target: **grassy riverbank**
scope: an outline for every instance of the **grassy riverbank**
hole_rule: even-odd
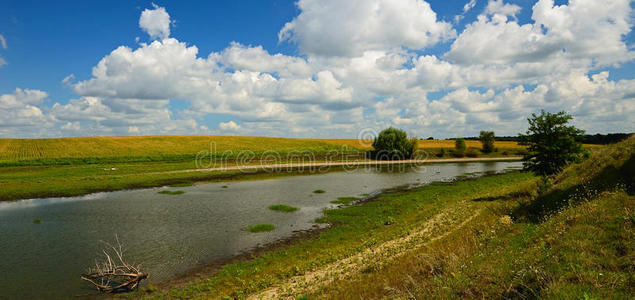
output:
[[[327,211],[321,220],[333,226],[316,236],[300,240],[285,248],[267,252],[250,260],[228,264],[219,271],[181,286],[168,286],[157,292],[145,294],[141,292],[135,296],[155,298],[296,298],[305,295],[308,299],[447,298],[537,298],[632,298],[635,293],[633,281],[633,256],[635,249],[633,231],[635,200],[633,194],[635,162],[635,138],[602,149],[580,164],[571,166],[551,182],[546,184],[530,174],[517,172],[450,183],[437,183],[407,191],[388,192],[363,203]]]

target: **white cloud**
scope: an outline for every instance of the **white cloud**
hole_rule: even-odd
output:
[[[43,91],[17,88],[12,94],[6,94],[0,95],[0,111],[3,111],[0,115],[0,136],[11,137],[37,136],[37,133],[50,131],[53,125],[54,119],[44,114],[38,106],[43,103],[44,99],[48,97],[47,93]]]
[[[404,47],[415,49],[422,49],[454,36],[455,32],[449,23],[437,20],[437,16],[428,3],[421,0],[352,0],[348,1],[332,0],[299,0],[297,5],[301,12],[296,18],[286,24],[279,33],[279,41],[289,40],[298,43],[302,52],[310,54],[328,56],[358,56],[365,51],[389,49]]]
[[[0,36],[0,45],[4,50],[8,49],[7,43],[5,38],[1,33]]]
[[[152,2],[153,9],[144,9],[139,20],[139,27],[149,34],[151,39],[164,39],[169,37],[170,33],[170,27],[171,23],[169,15],[164,7],[160,7],[153,3]]]
[[[464,5],[463,9],[463,13],[466,13],[472,9],[476,4],[476,0],[470,0],[469,2]]]
[[[420,0],[344,2],[303,0],[298,3],[301,13],[280,31],[280,38],[297,42],[304,55],[296,56],[271,53],[261,46],[249,46],[234,42],[219,52],[200,53],[197,47],[169,37],[169,32],[160,31],[160,39],[132,47],[120,46],[102,58],[92,71],[92,77],[76,81],[71,75],[63,80],[79,95],[76,99],[46,107],[46,92],[19,89],[0,98],[0,108],[25,117],[22,122],[29,125],[29,131],[15,129],[18,118],[0,117],[0,134],[34,134],[104,135],[222,133],[277,136],[332,137],[356,137],[359,129],[369,127],[377,129],[391,125],[399,126],[416,135],[442,137],[476,135],[481,129],[494,129],[500,135],[516,134],[524,129],[527,115],[542,108],[552,111],[565,110],[573,114],[578,125],[591,132],[635,131],[635,80],[611,81],[605,67],[633,60],[635,56],[623,39],[632,26],[629,17],[632,12],[626,0],[601,4],[597,1],[576,2],[555,7],[551,1],[539,0],[532,9],[532,23],[521,24],[515,19],[520,7],[500,1],[490,1],[484,11],[451,43],[449,53],[441,56],[429,54],[424,49],[454,35],[451,25],[439,20],[428,4]],[[233,121],[202,125],[207,114],[229,116]],[[188,106],[176,112],[170,110],[170,99],[185,100]],[[476,3],[471,1],[464,7],[469,11]],[[40,128],[31,124],[49,124]]]
[[[229,121],[227,122],[223,122],[219,123],[219,126],[218,126],[221,131],[228,131],[235,132],[241,129],[240,125],[239,125],[233,121]]]
[[[71,131],[77,131],[81,130],[81,127],[79,122],[75,121],[76,122],[68,122],[60,127],[62,130]]]
[[[492,15],[497,15],[497,14],[506,16],[510,16],[514,17],[520,12],[521,8],[520,6],[503,2],[503,0],[489,0],[488,4],[485,10],[485,14]]]
[[[445,57],[460,64],[510,64],[528,62],[548,62],[554,59],[564,59],[583,66],[601,67],[632,60],[635,56],[622,39],[631,29],[631,8],[628,0],[601,1],[575,1],[568,5],[554,6],[553,0],[540,0],[533,7],[532,19],[535,23],[520,24],[514,19],[507,18],[518,13],[520,7],[504,3],[500,0],[489,2],[484,14],[466,28],[458,37]]]

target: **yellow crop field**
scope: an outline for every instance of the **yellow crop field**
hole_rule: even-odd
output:
[[[39,159],[136,157],[152,156],[187,155],[195,155],[201,151],[209,151],[214,144],[215,150],[210,151],[221,154],[230,151],[250,150],[256,152],[268,151],[266,150],[285,152],[296,150],[308,150],[320,152],[338,148],[338,145],[322,141],[302,139],[232,136],[145,136],[141,137],[93,137],[71,138],[37,139],[0,139],[0,161],[9,161]]]

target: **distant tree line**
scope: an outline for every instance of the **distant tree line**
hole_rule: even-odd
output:
[[[626,139],[634,133],[619,133],[599,134],[600,133],[592,135],[587,134],[583,136],[583,144],[596,144],[600,145],[611,144],[619,142]],[[496,136],[494,141],[513,141],[517,142],[521,139],[517,136]],[[480,137],[465,137],[464,140],[480,140]],[[449,138],[445,140],[454,140],[457,138]]]

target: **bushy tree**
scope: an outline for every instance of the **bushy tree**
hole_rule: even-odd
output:
[[[568,164],[579,159],[582,152],[582,144],[584,131],[567,124],[573,117],[562,111],[554,114],[541,110],[540,115],[533,114],[528,119],[529,127],[525,134],[519,134],[519,143],[528,147],[528,154],[524,155],[523,160],[524,169],[533,172],[538,175],[547,176],[558,173]]]
[[[409,139],[405,131],[392,127],[382,130],[374,140],[372,144],[374,149],[368,153],[371,158],[385,160],[393,160],[408,159],[412,158],[418,146],[418,140],[416,137]]]
[[[494,149],[495,136],[493,131],[481,131],[479,137],[479,139],[482,144],[482,152],[485,153],[490,153],[495,150]]]
[[[462,157],[465,155],[466,145],[464,138],[457,138],[455,141],[455,147],[453,151],[452,150],[452,155],[455,157]]]
[[[455,141],[455,150],[460,151],[462,152],[466,150],[466,143],[464,138],[457,138]]]

